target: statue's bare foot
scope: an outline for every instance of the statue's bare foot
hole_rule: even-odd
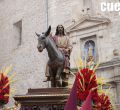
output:
[[[46,77],[48,78],[42,82],[45,82],[50,81],[50,77]]]

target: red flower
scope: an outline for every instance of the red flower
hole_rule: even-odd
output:
[[[96,109],[99,110],[110,110],[111,106],[111,103],[109,97],[103,93],[104,94],[98,95],[98,97],[96,101]]]
[[[0,102],[4,102],[4,104],[7,104],[9,100],[9,98],[10,86],[8,77],[6,76],[2,73],[0,73],[0,78],[1,76],[0,83]]]
[[[85,69],[81,69],[80,72],[79,71],[76,75],[77,79],[77,92],[78,100],[84,101],[91,90],[92,94],[92,98],[93,100],[96,99],[97,95],[98,95],[97,90],[97,85],[98,87],[95,74],[92,70],[87,69],[89,68],[83,68]]]

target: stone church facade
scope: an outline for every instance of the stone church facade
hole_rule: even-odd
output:
[[[61,24],[65,26],[66,32],[70,37],[71,42],[73,46],[73,50],[71,54],[71,68],[76,69],[74,59],[78,53],[82,58],[86,55],[86,45],[90,43],[92,44],[95,61],[101,63],[97,71],[97,77],[105,77],[107,82],[108,82],[112,85],[111,90],[113,94],[113,99],[117,107],[119,108],[120,93],[120,33],[119,31],[120,27],[120,17],[118,12],[102,12],[100,6],[102,2],[108,2],[119,3],[119,0],[33,0],[12,0],[14,1],[8,0],[0,0],[0,60],[1,68],[5,66],[10,66],[8,65],[13,64],[13,70],[18,74],[14,77],[17,79],[17,82],[11,85],[14,88],[16,88],[16,94],[25,94],[28,88],[32,88],[49,87],[49,83],[42,83],[45,78],[45,68],[48,58],[46,50],[41,53],[38,52],[37,48],[37,37],[35,36],[35,32],[44,32],[50,24],[52,27],[52,33],[54,36],[55,29],[58,24]]]

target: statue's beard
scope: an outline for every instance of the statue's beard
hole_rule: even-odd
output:
[[[62,35],[63,35],[63,30],[59,30],[59,34]]]

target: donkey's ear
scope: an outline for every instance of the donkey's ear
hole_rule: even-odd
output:
[[[50,25],[48,29],[45,33],[46,38],[50,33],[51,31],[51,27]]]
[[[39,38],[40,36],[41,35],[35,32],[35,33]]]

